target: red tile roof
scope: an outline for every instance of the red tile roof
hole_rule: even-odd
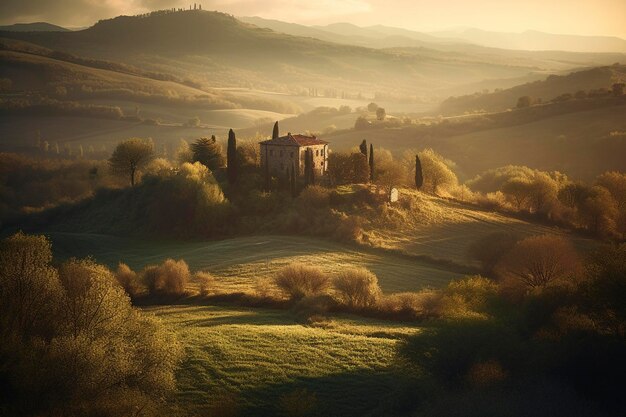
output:
[[[275,139],[272,139],[260,142],[260,144],[278,145],[287,146],[304,146],[323,145],[328,143],[328,142],[318,139],[314,136],[308,136],[297,134],[293,135],[289,132],[286,136],[282,136]]]

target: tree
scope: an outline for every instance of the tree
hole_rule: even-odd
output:
[[[556,180],[546,173],[542,172],[537,172],[531,183],[530,190],[530,198],[533,210],[537,213],[543,213],[547,212],[552,202],[557,199],[558,189],[558,184]]]
[[[376,112],[378,108],[378,105],[376,103],[370,102],[367,107],[368,111],[372,112]]]
[[[217,142],[214,135],[210,139],[205,137],[196,140],[191,146],[191,150],[193,154],[193,162],[199,162],[208,168],[213,171],[223,166],[225,162],[224,159],[221,146]]]
[[[384,189],[387,194],[388,198],[391,199],[391,192],[393,188],[401,184],[406,177],[406,172],[403,165],[394,163],[390,163],[383,167],[383,169],[376,180],[376,184],[380,185]]]
[[[352,183],[367,183],[370,177],[369,166],[367,156],[361,153],[354,153],[351,155],[351,159],[353,170],[353,174]]]
[[[624,95],[624,88],[626,85],[625,83],[614,83],[612,86],[612,91],[613,95],[617,97],[622,97],[620,96]]]
[[[361,153],[367,157],[368,153],[367,155],[368,148],[367,150],[367,143],[365,139],[364,139],[360,145],[359,144],[359,149]]]
[[[125,176],[129,176],[130,180],[131,186],[135,186],[135,181],[136,173],[147,165],[154,158],[154,150],[153,143],[149,140],[144,140],[137,138],[133,138],[122,142],[117,145],[109,161],[109,166],[114,173]]]
[[[508,254],[500,262],[499,268],[503,273],[511,275],[520,280],[530,288],[544,287],[559,280],[570,279],[576,276],[580,266],[577,253],[569,241],[564,238],[553,235],[542,235],[529,237],[518,242]]]
[[[608,190],[617,203],[619,210],[626,210],[626,174],[615,171],[611,172],[606,172],[596,178],[596,184],[603,187]]]
[[[589,196],[583,202],[579,208],[580,215],[589,230],[596,234],[606,234],[614,230],[616,225],[615,222],[619,212],[615,200],[607,189],[601,186],[593,186]]]
[[[353,177],[352,169],[353,169],[350,158],[350,154],[342,152],[332,152],[329,156],[329,177],[333,185],[347,184],[351,182]]]
[[[520,211],[527,206],[527,204],[531,197],[532,191],[532,183],[522,178],[515,178],[505,183],[502,188],[502,192],[514,202],[517,211]]]
[[[370,181],[373,182],[375,181],[375,168],[374,151],[373,144],[370,144],[369,164],[370,174]]]
[[[3,340],[7,340],[11,336],[20,334],[24,336],[29,336],[35,334],[47,333],[51,331],[47,318],[55,314],[52,302],[60,296],[61,290],[56,271],[50,265],[52,258],[51,243],[43,236],[29,236],[19,232],[0,243],[0,335]]]
[[[386,112],[384,108],[379,107],[376,111],[376,115],[377,119],[381,121],[385,120],[386,116]]]
[[[315,185],[314,161],[313,154],[313,149],[306,149],[305,154],[305,167],[304,165],[305,186]]]
[[[371,125],[371,124],[367,119],[367,118],[363,116],[359,116],[356,120],[354,126],[355,130],[363,130],[368,129]]]
[[[422,169],[421,162],[418,155],[415,155],[415,184],[417,189],[420,190],[423,185],[423,174]]]
[[[443,189],[451,187],[457,184],[457,180],[456,176],[450,167],[454,164],[444,158],[431,149],[427,149],[418,153],[422,166],[424,182],[424,188],[435,195]]]
[[[533,103],[533,101],[531,97],[529,96],[521,96],[523,97],[519,97],[517,103],[516,107],[519,108],[525,108],[530,107]]]
[[[279,136],[279,130],[278,121],[276,121],[273,128],[272,139],[277,139]]]
[[[363,183],[367,182],[370,176],[367,158],[362,153],[358,152],[350,154],[341,152],[334,152],[329,155],[329,177],[334,185],[342,184]]]
[[[176,161],[181,165],[184,163],[192,163],[193,159],[193,153],[187,141],[181,138],[179,146],[176,151],[175,155],[176,157]]]
[[[312,149],[310,149],[309,152],[309,185],[315,185],[316,183],[315,171],[314,160],[314,153]]]
[[[237,181],[238,173],[237,148],[236,138],[234,131],[230,128],[228,136],[227,159],[227,175],[229,184],[233,185]]]
[[[136,415],[139,410],[148,414],[168,391],[175,388],[174,371],[183,352],[170,332],[166,332],[159,322],[133,308],[128,297],[107,268],[89,260],[72,259],[62,264],[58,269],[53,267],[49,240],[42,236],[27,236],[19,233],[0,243],[0,327],[3,388],[12,395],[3,395],[3,415],[48,415],[52,412],[59,415]],[[33,401],[34,392],[38,401]]]
[[[291,170],[290,175],[290,189],[292,197],[294,199],[297,195],[297,188],[296,177],[295,166],[295,162],[292,162]]]

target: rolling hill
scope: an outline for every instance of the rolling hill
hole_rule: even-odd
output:
[[[474,84],[486,80],[517,79],[535,72],[553,71],[555,66],[540,60],[512,60],[482,56],[455,55],[431,49],[410,48],[405,51],[376,49],[328,42],[308,37],[287,35],[239,21],[231,16],[215,12],[201,11],[160,12],[139,16],[124,16],[102,21],[85,30],[62,33],[33,33],[2,32],[1,36],[24,40],[53,49],[92,58],[120,61],[155,71],[175,74],[184,78],[191,77],[210,86],[250,87],[274,91],[309,92],[312,87],[325,95],[356,95],[360,93],[371,96],[381,91],[402,97],[422,96],[445,97],[453,91],[469,93],[474,91]],[[582,63],[573,60],[568,64],[561,63],[560,69],[573,68]]]
[[[66,28],[56,25],[45,22],[36,22],[32,23],[18,23],[10,25],[6,25],[0,26],[0,31],[27,32],[68,32],[71,30]]]
[[[470,96],[452,97],[444,101],[440,107],[441,113],[445,115],[476,111],[501,111],[515,106],[519,97],[526,96],[546,102],[564,94],[575,94],[580,91],[587,93],[591,90],[610,89],[614,83],[622,83],[626,81],[626,65],[615,64],[611,66],[598,67],[575,72],[565,75],[551,75],[544,80],[524,84],[507,89],[486,94],[477,93]]]
[[[592,101],[590,107],[574,111],[547,113],[550,108],[558,110],[568,106],[586,105],[585,101],[573,101],[562,104],[539,106],[508,112],[445,118],[440,122],[430,125],[421,124],[391,128],[375,128],[364,130],[337,131],[323,136],[334,150],[348,150],[357,145],[364,139],[375,146],[388,149],[399,157],[408,149],[421,149],[430,147],[457,163],[457,171],[462,179],[468,179],[487,169],[511,164],[527,166],[547,171],[558,170],[576,179],[590,180],[604,171],[611,170],[626,171],[626,161],[623,157],[626,153],[626,105],[621,98],[609,106],[597,107]]]

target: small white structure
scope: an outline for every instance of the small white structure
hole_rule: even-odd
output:
[[[399,192],[397,188],[392,188],[390,194],[390,203],[397,202],[399,197]]]

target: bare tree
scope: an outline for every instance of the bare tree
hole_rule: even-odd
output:
[[[145,140],[137,138],[132,138],[118,144],[109,160],[109,165],[112,171],[120,175],[129,176],[131,185],[134,186],[137,171],[146,166],[154,157],[154,147],[151,140]]]
[[[564,238],[553,235],[541,235],[529,237],[518,242],[499,264],[497,268],[505,274],[509,274],[515,277],[531,288],[544,287],[557,281],[575,277],[579,269],[580,265],[577,253],[569,241]]]

